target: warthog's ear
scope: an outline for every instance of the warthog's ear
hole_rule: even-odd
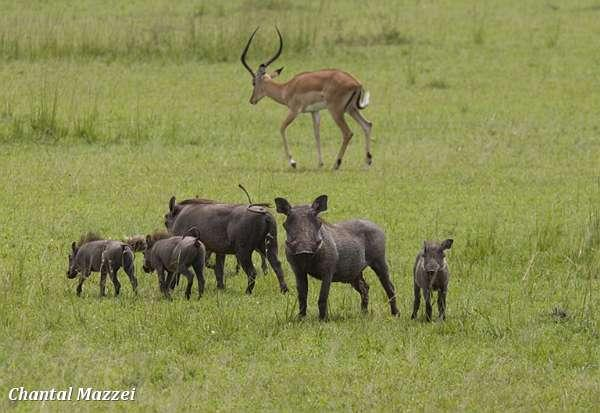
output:
[[[317,213],[318,214],[327,210],[327,203],[328,199],[327,195],[320,195],[320,196],[316,198],[313,202],[311,206]]]
[[[270,74],[271,79],[273,79],[279,76],[281,72],[282,72],[284,68],[282,67],[274,71]]]
[[[76,242],[72,242],[71,247],[72,247],[72,251],[75,252],[76,252],[77,248],[76,247]]]
[[[445,239],[441,244],[441,246],[443,250],[450,249],[453,243],[453,239]]]
[[[151,247],[152,239],[153,238],[149,235],[147,235],[146,238],[146,247],[149,248]]]
[[[176,199],[175,196],[172,196],[169,202],[169,210],[172,212],[174,208]]]
[[[286,199],[277,197],[275,200],[276,208],[277,212],[287,215],[288,215],[291,209],[291,205],[290,204]]]

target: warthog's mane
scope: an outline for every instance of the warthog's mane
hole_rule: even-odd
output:
[[[176,205],[183,206],[187,205],[200,204],[219,204],[239,206],[243,205],[256,206],[260,206],[270,208],[271,205],[268,203],[251,203],[253,204],[235,203],[230,204],[228,203],[214,200],[199,198],[194,198],[190,199],[187,199],[177,203]]]
[[[80,247],[85,244],[89,242],[95,241],[104,240],[104,237],[97,233],[91,231],[84,234],[82,234],[77,244],[77,247]]]
[[[169,238],[173,235],[163,230],[157,230],[150,234],[149,235],[150,237],[153,242],[163,239]]]
[[[141,235],[134,235],[126,238],[121,242],[123,242],[129,245],[134,252],[140,252],[144,250],[146,246],[146,240],[145,236]]]
[[[215,204],[222,203],[217,201],[208,199],[198,198],[193,198],[191,199],[187,199],[177,203],[177,205],[181,205],[200,204]]]

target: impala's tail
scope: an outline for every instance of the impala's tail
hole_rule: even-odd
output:
[[[359,91],[358,97],[356,101],[357,108],[360,110],[364,109],[369,105],[370,93],[362,88]]]

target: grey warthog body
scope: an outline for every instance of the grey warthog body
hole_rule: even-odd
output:
[[[186,200],[176,205],[174,196],[169,202],[169,211],[165,216],[165,225],[170,232],[175,235],[187,235],[193,230],[205,246],[207,251],[213,251],[216,255],[215,272],[218,288],[224,288],[223,269],[226,254],[234,254],[248,278],[246,293],[251,294],[255,284],[256,270],[252,262],[252,253],[256,251],[265,255],[273,268],[278,280],[282,292],[288,291],[280,261],[278,257],[277,230],[275,218],[264,206],[248,204],[230,204],[192,200]]]
[[[446,299],[450,274],[445,257],[444,251],[451,248],[453,241],[452,239],[447,239],[440,243],[432,241],[425,241],[422,249],[417,255],[413,269],[414,281],[414,295],[413,312],[411,318],[415,320],[420,304],[420,291],[422,288],[426,306],[426,317],[427,321],[431,321],[432,316],[431,291],[438,291],[437,303],[438,307],[438,315],[442,320],[445,319],[446,303]]]
[[[117,275],[118,269],[123,268],[130,280],[133,289],[137,294],[137,280],[135,276],[134,259],[134,254],[130,246],[120,241],[106,240],[88,240],[78,243],[74,242],[71,244],[72,251],[69,257],[69,269],[67,273],[68,278],[76,278],[79,274],[79,283],[77,287],[77,295],[81,295],[83,282],[89,277],[92,272],[100,272],[101,276],[100,283],[100,296],[106,295],[105,288],[107,275],[110,275],[112,281],[115,289],[115,295],[118,295],[120,291],[120,284]]]
[[[204,272],[205,256],[206,252],[203,243],[195,237],[187,236],[176,236],[160,239],[148,235],[146,241],[146,248],[143,253],[144,257],[143,270],[148,273],[156,270],[158,277],[160,291],[168,298],[170,298],[170,289],[174,288],[176,279],[182,274],[186,276],[188,280],[185,294],[187,299],[190,298],[193,282],[194,275],[189,268],[192,267],[198,280],[198,288],[199,298],[203,294],[205,285]]]
[[[287,216],[284,226],[287,234],[286,247],[286,256],[296,276],[300,316],[306,316],[308,284],[307,274],[322,281],[318,302],[319,316],[323,320],[327,315],[327,302],[331,282],[349,283],[361,296],[361,306],[363,311],[367,311],[369,287],[364,278],[362,272],[368,266],[374,270],[387,294],[392,314],[398,315],[394,287],[390,279],[385,256],[385,235],[377,225],[367,220],[351,220],[334,224],[324,223],[318,215],[327,209],[327,195],[321,195],[310,205],[291,206],[288,201],[282,198],[276,198],[277,211]]]

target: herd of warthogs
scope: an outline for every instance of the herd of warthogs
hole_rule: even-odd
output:
[[[147,273],[157,272],[160,293],[171,300],[171,292],[177,287],[181,274],[187,278],[186,299],[190,298],[195,275],[198,283],[198,297],[203,295],[205,284],[204,271],[210,255],[214,253],[216,258],[214,266],[217,288],[224,289],[224,261],[226,255],[234,255],[247,276],[246,294],[252,294],[257,273],[252,261],[253,252],[258,252],[263,260],[263,272],[267,274],[266,260],[274,270],[282,294],[288,291],[278,253],[276,221],[267,204],[233,204],[197,198],[177,202],[173,196],[163,220],[167,231],[157,231],[146,236],[133,236],[121,241],[103,239],[92,233],[85,234],[78,242],[72,242],[67,278],[78,278],[77,295],[81,294],[84,281],[94,272],[100,272],[100,296],[106,295],[106,279],[109,274],[117,296],[121,290],[117,275],[118,269],[123,268],[136,294],[138,283],[135,275],[134,252],[143,252],[143,270]],[[286,232],[285,250],[287,259],[295,275],[300,317],[305,316],[307,311],[308,275],[322,281],[318,300],[319,318],[326,319],[328,298],[331,282],[349,283],[361,296],[361,309],[366,312],[368,308],[369,286],[363,276],[363,270],[368,266],[375,272],[387,295],[392,315],[398,315],[395,289],[390,278],[386,257],[385,236],[383,230],[370,220],[358,219],[331,224],[324,221],[319,215],[327,209],[327,195],[321,195],[310,204],[293,206],[284,198],[275,198],[276,210],[285,216],[283,226]],[[426,320],[432,321],[431,290],[437,291],[438,317],[445,320],[447,291],[450,274],[444,252],[452,247],[453,239],[447,239],[442,242],[426,241],[416,257],[413,271],[414,283],[414,302],[412,318],[416,318],[419,307],[422,289],[426,305]]]

